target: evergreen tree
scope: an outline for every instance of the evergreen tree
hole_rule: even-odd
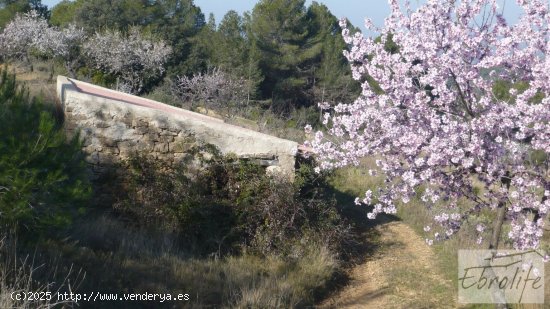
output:
[[[146,26],[151,20],[151,1],[145,0],[76,0],[74,4],[75,10],[75,18],[78,24],[90,33],[107,28],[119,30],[126,30],[132,26]]]
[[[307,10],[303,0],[262,0],[255,7],[250,18],[249,34],[252,44],[259,53],[259,66],[265,77],[260,86],[262,94],[265,98],[273,98],[277,110],[286,111],[290,108],[310,106],[321,101],[328,101],[332,102],[349,100],[358,91],[358,85],[351,77],[351,71],[342,53],[346,45],[341,36],[341,30],[336,19],[326,6],[314,2]]]
[[[208,21],[194,36],[190,36],[187,40],[190,45],[189,53],[183,61],[182,65],[179,66],[179,74],[190,75],[194,73],[207,71],[215,65],[214,58],[214,53],[216,52],[218,40],[216,30],[216,25],[214,15],[210,13]]]
[[[246,55],[247,43],[244,34],[244,26],[242,17],[236,12],[231,10],[225,14],[218,28],[218,40],[216,48],[215,61],[219,67],[226,71],[234,70],[243,66],[246,62]]]
[[[209,16],[208,21],[206,25],[211,31],[215,32],[216,30],[216,22],[215,17],[213,13],[210,13]]]
[[[77,11],[83,3],[82,1],[77,1],[63,0],[53,7],[51,11],[50,18],[50,24],[63,27],[71,23],[76,21],[76,13]]]
[[[276,111],[288,111],[289,107],[307,104],[307,97],[304,90],[308,79],[304,76],[304,67],[310,59],[311,53],[307,45],[308,31],[306,15],[305,0],[262,0],[254,7],[250,20],[249,36],[260,53],[259,65],[265,77],[260,86],[263,97],[272,98]]]
[[[216,65],[226,72],[237,78],[242,78],[246,81],[248,98],[255,98],[258,86],[263,79],[262,73],[259,68],[259,59],[256,47],[247,35],[247,28],[249,24],[246,22],[248,15],[243,18],[236,11],[230,10],[223,18],[218,28],[217,35],[217,39],[214,56],[214,61]]]
[[[83,203],[90,193],[90,187],[86,177],[86,167],[81,151],[81,145],[77,136],[68,141],[60,125],[51,110],[38,102],[29,98],[28,92],[17,87],[14,75],[8,75],[5,70],[1,73],[0,82],[0,139],[0,224],[2,227],[15,225],[32,229],[67,223],[74,214],[83,207]]]
[[[204,52],[208,39],[196,38],[206,24],[204,15],[198,7],[194,5],[192,0],[77,0],[72,3],[60,3],[55,11],[53,24],[63,24],[73,19],[89,33],[108,29],[126,32],[132,27],[137,26],[157,36],[167,42],[173,49],[172,57],[168,66],[168,75],[185,74],[190,74],[204,69],[209,58],[208,54]],[[69,17],[74,9],[74,18]],[[69,16],[61,16],[67,11]]]
[[[260,65],[261,54],[258,47],[248,34],[251,34],[250,28],[249,15],[245,15],[245,24],[244,24],[246,43],[246,55],[243,70],[244,76],[247,81],[247,85],[248,99],[255,98],[259,98],[259,86],[265,78],[265,76],[261,70]]]
[[[46,6],[41,3],[41,0],[0,0],[0,28],[2,28],[10,21],[15,17],[17,13],[24,13],[33,10],[37,11],[40,15],[47,18],[49,12]]]
[[[317,47],[314,50],[316,54],[315,62],[312,69],[312,95],[315,102],[326,102],[330,104],[345,102],[349,102],[359,94],[359,83],[353,80],[349,65],[341,52],[347,47],[341,36],[341,29],[336,18],[325,5],[313,2],[308,9],[308,25],[310,29],[310,44]]]
[[[157,0],[152,2],[153,15],[149,25],[153,33],[157,34],[173,47],[173,56],[168,65],[168,74],[173,76],[184,74],[189,75],[205,68],[205,56],[201,49],[205,46],[195,46],[198,42],[194,39],[206,25],[205,18],[199,7],[195,6],[192,0]]]

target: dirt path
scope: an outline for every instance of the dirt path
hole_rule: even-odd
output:
[[[455,289],[452,282],[445,280],[437,268],[434,252],[410,227],[401,222],[393,221],[376,226],[380,234],[380,248],[364,263],[353,268],[350,273],[351,282],[338,293],[321,304],[318,308],[454,308],[456,297],[453,293]]]

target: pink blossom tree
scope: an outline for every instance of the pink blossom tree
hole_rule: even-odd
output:
[[[87,36],[83,29],[78,27],[74,24],[69,24],[68,26],[62,29],[55,27],[48,27],[43,36],[39,37],[36,44],[38,50],[45,55],[62,61],[68,73],[74,78],[76,78],[76,70],[83,65],[84,59],[82,53],[82,47],[87,38]]]
[[[164,66],[171,52],[171,47],[161,40],[154,40],[142,35],[138,28],[132,28],[127,35],[119,31],[108,31],[97,33],[91,37],[87,36],[83,29],[71,24],[64,28],[50,27],[45,19],[34,10],[28,13],[17,15],[12,21],[7,24],[0,36],[0,55],[4,58],[29,61],[29,54],[34,53],[63,61],[68,72],[75,78],[77,68],[85,64],[93,66],[106,73],[115,75],[123,80],[118,86],[121,90],[134,93],[140,92],[148,79],[160,76],[164,71]]]
[[[218,68],[213,68],[204,73],[195,74],[191,77],[185,76],[177,76],[173,89],[174,94],[180,98],[184,102],[191,103],[191,109],[197,103],[204,103],[206,108],[213,107],[225,109],[235,106],[238,107],[243,106],[247,101],[247,81],[242,78],[232,76]]]
[[[98,32],[84,44],[83,50],[92,61],[98,69],[121,78],[121,83],[117,86],[121,90],[132,93],[139,93],[142,89],[146,80],[150,78],[158,77],[164,73],[164,66],[168,59],[171,53],[171,47],[161,40],[154,40],[143,35],[138,28],[132,28],[127,35],[119,31],[112,31]]]
[[[63,61],[68,72],[74,77],[76,68],[82,60],[80,48],[86,39],[85,32],[81,29],[72,24],[63,29],[49,26],[45,18],[35,11],[31,11],[24,14],[20,14],[7,24],[0,36],[0,55],[5,58],[10,59],[23,60],[29,62],[29,57],[31,53],[49,57]]]
[[[491,210],[495,215],[489,247],[497,249],[503,224],[511,224],[508,236],[517,250],[538,247],[550,207],[550,175],[549,170],[550,134],[550,59],[546,56],[550,50],[549,31],[550,15],[547,2],[540,0],[516,0],[525,12],[516,24],[510,26],[502,15],[495,0],[430,0],[413,12],[408,3],[401,7],[396,0],[390,0],[391,13],[380,30],[366,19],[366,27],[380,34],[380,41],[349,32],[344,19],[341,23],[344,38],[351,48],[343,53],[350,62],[355,79],[362,81],[362,93],[352,104],[340,104],[324,114],[324,124],[329,127],[326,133],[319,131],[310,143],[319,160],[319,170],[359,164],[362,157],[377,156],[376,169],[370,173],[381,172],[385,175],[384,185],[376,190],[370,190],[355,202],[374,205],[368,218],[374,218],[381,213],[395,213],[397,204],[406,204],[418,194],[423,202],[435,212],[434,224],[424,229],[431,234],[427,242],[449,238],[467,222],[475,225],[480,212]],[[383,47],[390,38],[399,48],[394,54]],[[510,85],[508,93],[498,95],[497,88],[501,84]],[[481,237],[486,231],[481,223],[477,228]],[[465,197],[470,203],[459,203]]]
[[[4,58],[22,60],[28,61],[30,53],[38,47],[39,43],[46,34],[48,27],[47,21],[35,11],[31,11],[24,14],[19,14],[11,21],[5,27],[0,35],[0,55]]]

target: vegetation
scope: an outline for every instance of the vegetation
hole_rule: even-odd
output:
[[[359,163],[360,158],[378,156],[377,167],[372,171],[385,174],[385,185],[365,193],[358,203],[375,204],[369,216],[371,220],[381,213],[395,214],[400,203],[406,204],[419,194],[428,209],[433,210],[434,222],[424,228],[430,235],[426,243],[448,239],[472,222],[477,222],[478,243],[485,237],[490,238],[489,249],[498,249],[505,220],[511,226],[506,234],[517,250],[538,249],[550,206],[550,183],[548,177],[550,84],[547,76],[538,74],[536,70],[547,70],[548,46],[542,47],[538,42],[548,40],[548,32],[536,25],[548,25],[547,8],[539,9],[540,3],[520,3],[525,13],[515,26],[507,24],[494,1],[465,1],[460,3],[436,1],[404,16],[398,4],[392,5],[392,13],[381,32],[381,42],[351,34],[343,19],[342,23],[344,40],[353,46],[345,54],[351,64],[354,76],[361,77],[367,75],[377,82],[383,94],[378,93],[369,80],[364,80],[362,94],[351,104],[340,104],[333,114],[326,113],[325,124],[330,125],[327,134],[318,131],[312,145],[323,170]],[[485,229],[484,212],[497,212],[492,229]],[[463,46],[464,37],[476,38],[474,44]],[[486,14],[491,17],[476,25],[476,19]],[[399,47],[387,51],[389,39]],[[433,36],[434,30],[445,35],[445,40]],[[519,53],[528,53],[528,58],[515,57]],[[434,20],[433,25],[422,21]],[[536,68],[526,72],[525,67]],[[471,203],[461,203],[464,198]],[[405,9],[411,11],[407,3]]]
[[[41,15],[47,17],[49,13],[47,6],[43,5],[40,0],[0,0],[0,28],[2,28],[9,22],[19,13],[24,13],[33,10],[37,11]]]
[[[305,1],[259,1],[252,11],[241,14],[230,10],[217,24],[212,15],[208,20],[192,0],[154,1],[130,0],[121,1],[85,0],[62,1],[52,8],[49,15],[29,11],[40,6],[40,0],[20,0],[26,5],[14,11],[10,20],[18,13],[33,17],[24,24],[2,27],[0,57],[5,61],[16,64],[23,58],[31,70],[47,61],[50,75],[61,74],[102,85],[159,99],[164,102],[200,111],[204,109],[221,111],[220,115],[242,125],[248,124],[235,118],[252,119],[254,129],[299,141],[305,139],[302,130],[306,123],[318,128],[321,118],[317,109],[317,102],[325,102],[326,107],[352,100],[359,92],[359,84],[354,79],[342,53],[346,46],[340,34],[341,29],[336,18],[325,5],[315,2],[306,7]],[[234,87],[239,89],[203,97],[201,90]],[[192,87],[184,81],[199,81],[205,87]],[[154,46],[139,52],[130,50],[133,45],[139,47]],[[0,12],[12,10],[8,6],[0,7]],[[282,44],[269,43],[269,37]],[[133,57],[119,57],[130,53]],[[30,29],[23,31],[13,29]]]
[[[50,299],[40,302],[22,298],[18,300],[11,297],[12,293],[27,292],[45,293],[63,287],[66,282],[62,280],[57,284],[36,281],[35,275],[38,268],[25,253],[20,260],[16,244],[20,243],[24,246],[35,244],[40,240],[55,235],[61,229],[68,228],[86,209],[86,202],[91,190],[78,136],[68,141],[61,127],[62,123],[59,112],[50,105],[44,105],[37,99],[31,99],[27,90],[17,85],[14,75],[10,74],[4,69],[0,74],[0,161],[0,306],[4,308],[49,308],[57,304],[68,304],[72,301],[59,301]]]
[[[127,173],[118,174],[111,184],[116,187],[113,204],[86,207],[91,188],[78,137],[67,139],[62,129],[62,118],[52,104],[45,105],[16,84],[14,76],[4,71],[0,85],[0,111],[2,135],[0,141],[1,175],[0,179],[2,216],[0,256],[0,304],[21,308],[49,307],[72,304],[74,300],[51,299],[44,301],[12,300],[11,293],[26,292],[63,293],[68,292],[133,293],[182,291],[191,295],[190,300],[175,305],[186,307],[306,307],[312,305],[331,286],[347,257],[341,254],[353,239],[352,223],[343,217],[323,179],[314,173],[311,164],[303,163],[293,183],[266,174],[264,169],[250,162],[243,162],[231,156],[222,156],[212,147],[195,149],[203,168],[195,171],[187,164],[170,167],[148,158],[136,157],[125,163]],[[102,307],[123,307],[150,306],[151,302],[119,302],[103,301]],[[94,307],[97,303],[78,302],[81,307]],[[171,307],[174,301],[157,305]],[[94,196],[104,194],[95,187]]]
[[[375,225],[398,217],[421,234],[430,233],[426,242],[456,238],[433,247],[441,270],[456,284],[456,249],[476,246],[528,248],[548,245],[542,234],[550,201],[548,175],[548,83],[547,38],[547,9],[537,0],[521,4],[528,13],[517,27],[507,25],[489,1],[438,1],[406,17],[395,5],[388,25],[377,39],[351,35],[357,28],[338,21],[324,4],[299,0],[260,0],[251,11],[241,15],[229,10],[218,25],[211,14],[207,19],[192,0],[63,0],[50,11],[37,0],[0,0],[0,58],[11,65],[25,63],[38,73],[65,74],[184,107],[222,117],[228,121],[301,142],[317,129],[313,145],[321,170],[359,164],[328,176],[314,172],[315,162],[301,162],[294,183],[265,174],[263,167],[220,153],[213,147],[195,148],[194,164],[168,165],[138,155],[114,167],[112,178],[103,180],[111,190],[95,185],[88,177],[78,136],[68,140],[62,129],[63,118],[55,101],[42,103],[38,89],[18,86],[14,77],[3,70],[0,83],[0,307],[51,307],[57,303],[15,302],[8,296],[15,291],[71,291],[111,293],[188,293],[189,301],[154,304],[167,307],[266,308],[312,306],[341,283],[345,268],[379,248]],[[434,288],[417,295],[439,295],[434,307],[455,296],[446,283],[398,268],[390,270],[390,279],[408,290]],[[151,302],[104,302],[101,307],[151,307]],[[109,203],[92,206],[88,199],[110,194]],[[370,223],[366,220],[384,212],[397,214]],[[82,302],[78,306],[93,307],[98,304]],[[499,243],[502,232],[511,238]],[[411,298],[411,307],[424,301]],[[459,14],[465,23],[452,19]],[[481,13],[495,17],[479,19]]]
[[[56,118],[56,111],[35,99],[30,99],[26,89],[16,86],[15,76],[2,70],[0,81],[0,160],[0,223],[3,227],[16,225],[27,230],[67,225],[75,214],[84,210],[84,202],[91,192],[78,136],[68,141],[62,129],[58,113]]]
[[[349,100],[358,92],[358,85],[351,77],[351,73],[342,54],[345,44],[340,34],[341,30],[335,17],[324,5],[314,2],[307,8],[304,0],[281,1],[259,1],[252,11],[242,15],[230,10],[217,25],[212,16],[207,22],[204,15],[192,0],[174,1],[145,1],[139,0],[113,1],[95,0],[91,1],[78,0],[74,1],[63,1],[51,9],[51,14],[37,14],[32,16],[46,17],[52,29],[58,29],[61,34],[42,39],[31,46],[41,51],[67,45],[71,52],[70,58],[66,51],[59,57],[55,52],[34,54],[40,58],[53,57],[65,65],[70,75],[82,79],[92,79],[114,86],[120,86],[112,76],[122,76],[130,91],[141,93],[153,92],[165,76],[165,83],[220,70],[231,80],[242,80],[246,102],[290,118],[294,118],[292,110],[313,107],[320,101],[332,104]],[[172,52],[166,64],[142,60],[138,63],[117,58],[101,57],[97,55],[114,54],[113,45],[131,47],[125,38],[141,35],[153,38]],[[16,12],[25,13],[40,6],[40,1],[31,1],[27,6],[17,8]],[[99,37],[106,37],[111,34],[110,44],[96,42]],[[82,28],[86,37],[90,38],[89,44],[82,48]],[[141,70],[160,73],[142,76]],[[5,6],[0,12],[11,12],[11,6]],[[10,53],[2,52],[3,59],[9,59]],[[147,58],[162,58],[154,53]],[[57,42],[50,48],[42,45]],[[222,98],[217,98],[216,104],[221,105]],[[30,50],[29,46],[22,47],[18,50]],[[13,13],[4,25],[14,18]],[[98,70],[103,76],[97,80]],[[269,104],[255,103],[268,100]],[[115,50],[124,50],[118,46]]]
[[[237,159],[216,154],[208,159],[202,159],[203,170],[193,172],[188,164],[169,168],[159,162],[140,157],[130,160],[126,174],[116,179],[114,184],[126,184],[123,188],[118,189],[114,209],[123,215],[131,217],[130,221],[143,226],[156,226],[177,233],[197,253],[224,255],[228,253],[252,252],[265,256],[273,255],[298,257],[302,255],[301,250],[313,243],[327,248],[336,253],[349,237],[349,229],[335,206],[335,202],[320,179],[314,176],[311,165],[302,165],[294,183],[275,177],[266,176],[263,168],[250,162],[241,162]]]

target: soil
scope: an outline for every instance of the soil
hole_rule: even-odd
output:
[[[457,304],[455,302],[456,296],[451,297],[454,286],[450,280],[445,280],[436,265],[436,257],[431,247],[407,225],[399,220],[380,224],[374,227],[380,233],[379,248],[365,262],[352,268],[349,273],[350,282],[337,293],[320,304],[319,308],[455,308]]]

